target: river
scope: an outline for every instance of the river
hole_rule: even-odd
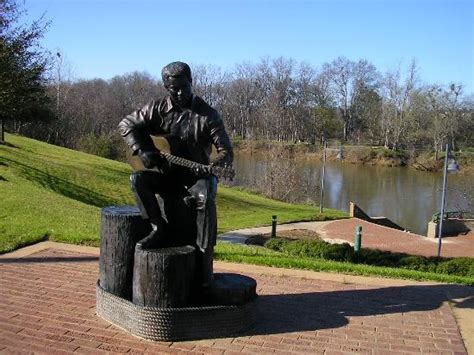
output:
[[[324,207],[348,211],[350,201],[354,202],[371,216],[385,216],[404,228],[415,233],[425,235],[428,222],[434,213],[439,212],[441,202],[442,186],[442,173],[436,173],[417,171],[413,169],[362,165],[339,162],[327,162],[325,171],[324,194]],[[461,193],[472,189],[467,188],[468,184],[472,184],[473,175],[460,174],[449,174],[448,178],[447,201],[447,210],[467,210],[472,201],[474,196],[464,197]],[[262,171],[266,161],[263,156],[238,153],[235,157],[234,165],[236,172],[234,184],[238,186],[248,186]],[[318,159],[294,162],[299,172],[305,176],[309,185],[315,193],[304,197],[319,206],[319,190],[322,162]]]

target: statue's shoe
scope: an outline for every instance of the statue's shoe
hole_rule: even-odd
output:
[[[165,236],[164,232],[159,229],[155,230],[153,230],[148,236],[140,240],[137,244],[137,246],[141,247],[143,249],[154,249],[158,248],[163,247]]]

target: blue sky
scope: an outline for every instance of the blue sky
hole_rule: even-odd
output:
[[[163,66],[172,61],[180,60],[195,64],[213,64],[225,70],[245,61],[256,63],[264,56],[275,58],[281,56],[307,62],[317,67],[342,55],[352,60],[367,59],[383,72],[400,64],[405,68],[413,58],[417,61],[421,82],[447,84],[453,81],[464,84],[466,93],[474,93],[474,0],[292,0],[203,0],[199,1],[119,0],[26,0],[25,5],[29,15],[24,20],[39,18],[44,13],[46,19],[51,20],[51,25],[42,42],[45,47],[53,51],[59,49],[64,53],[73,70],[75,77],[87,79],[97,77],[106,79],[132,71],[146,71],[157,77]]]

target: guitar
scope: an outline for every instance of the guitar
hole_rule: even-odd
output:
[[[235,172],[232,166],[223,166],[225,167],[207,165],[199,163],[180,157],[170,154],[170,147],[167,137],[162,137],[152,136],[152,139],[155,146],[160,152],[159,154],[171,164],[187,168],[191,170],[198,168],[206,168],[212,174],[221,179],[232,181],[235,176]],[[135,155],[128,149],[127,152],[127,160],[134,171],[153,170],[157,170],[156,168],[150,169],[145,168],[139,156]]]

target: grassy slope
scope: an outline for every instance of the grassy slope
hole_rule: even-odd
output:
[[[131,170],[127,164],[109,160],[83,153],[12,135],[7,135],[6,139],[9,144],[0,146],[0,253],[33,243],[46,237],[52,240],[80,244],[97,245],[99,240],[100,208],[109,205],[135,204],[129,186],[128,178]],[[323,216],[318,215],[311,206],[292,205],[279,202],[235,189],[220,187],[218,195],[219,232],[246,227],[269,224],[273,214],[277,214],[279,222],[344,217],[344,213],[330,210]]]

